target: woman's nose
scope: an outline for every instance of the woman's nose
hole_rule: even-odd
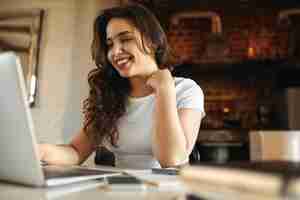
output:
[[[123,51],[123,48],[121,44],[116,43],[116,45],[115,43],[112,49],[112,55],[115,56],[119,54]]]

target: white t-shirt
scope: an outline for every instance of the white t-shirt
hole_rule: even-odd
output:
[[[148,168],[161,167],[158,161],[154,156],[152,147],[154,125],[155,123],[154,113],[155,107],[155,95],[152,94],[148,96],[137,98],[130,97],[128,106],[127,106],[125,115],[120,120],[118,125],[119,137],[117,145],[119,147],[113,147],[109,144],[108,148],[115,154],[116,167],[127,168]],[[203,116],[205,115],[204,108],[204,96],[202,90],[193,80],[184,78],[175,78],[176,97],[177,109],[184,108],[190,108],[199,110]],[[189,161],[187,160],[183,162]]]

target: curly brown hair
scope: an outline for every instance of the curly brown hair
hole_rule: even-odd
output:
[[[147,9],[140,5],[129,5],[121,7],[116,7],[103,10],[95,20],[94,25],[94,34],[91,49],[93,58],[97,67],[89,73],[88,82],[90,87],[89,96],[84,102],[83,111],[85,117],[84,128],[85,133],[92,139],[95,145],[99,145],[103,144],[104,139],[108,139],[113,146],[117,146],[116,144],[118,136],[117,124],[119,119],[123,116],[126,110],[126,106],[131,87],[128,79],[121,77],[108,60],[107,57],[108,48],[106,42],[106,29],[110,20],[114,18],[119,18],[126,19],[132,23],[140,32],[142,37],[142,43],[144,52],[147,53],[145,44],[150,42],[151,51],[155,52],[155,59],[160,69],[168,67],[174,61],[174,57],[170,50],[165,33],[155,16]]]

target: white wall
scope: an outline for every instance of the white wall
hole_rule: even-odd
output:
[[[70,137],[81,127],[82,119],[81,110],[82,112],[82,102],[86,97],[88,93],[87,77],[88,71],[94,67],[90,55],[90,45],[92,37],[92,26],[93,20],[98,9],[109,7],[115,5],[119,5],[120,0],[17,0],[0,0],[0,10],[6,10],[22,8],[41,8],[46,9],[46,15],[43,28],[42,45],[40,55],[39,75],[38,80],[39,87],[36,107],[32,109],[38,140],[53,143],[60,143],[69,141]]]

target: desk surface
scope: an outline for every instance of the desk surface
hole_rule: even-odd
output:
[[[145,199],[150,200],[154,199],[173,200],[181,200],[185,199],[185,192],[181,191],[155,190],[151,189],[127,191],[117,190],[110,190],[101,186],[101,185],[89,188],[85,188],[85,184],[81,183],[82,189],[76,190],[71,185],[67,186],[62,186],[55,188],[32,188],[24,186],[10,184],[0,183],[0,199],[19,200],[27,199],[36,200],[95,200],[99,200],[101,197],[101,200],[109,199],[110,200],[118,199],[127,200],[141,200]]]
[[[173,200],[185,200],[186,191],[183,186],[179,188],[173,187],[161,187],[147,186],[143,189],[109,189],[104,181],[92,180],[73,184],[44,188],[36,188],[15,184],[0,182],[0,199],[19,200],[27,199],[36,200],[92,200],[107,199],[112,200],[116,199],[129,200],[141,200],[145,199],[150,200],[154,199]]]

